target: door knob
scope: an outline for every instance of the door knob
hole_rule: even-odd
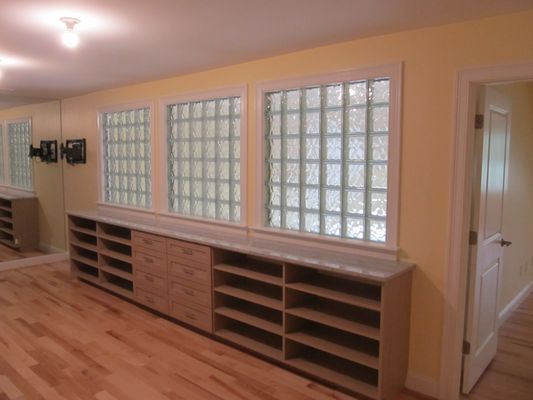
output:
[[[512,243],[511,241],[507,241],[502,238],[500,242],[501,247],[507,247],[513,244]]]

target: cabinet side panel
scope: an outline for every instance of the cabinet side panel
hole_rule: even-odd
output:
[[[383,284],[382,289],[381,339],[380,354],[380,375],[379,382],[381,399],[393,399],[398,393],[404,389],[408,365],[411,297],[411,289],[412,273],[408,272]]]

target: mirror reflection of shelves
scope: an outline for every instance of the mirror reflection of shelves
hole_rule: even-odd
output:
[[[33,196],[27,195],[3,197],[0,192],[0,243],[17,250],[24,251],[38,250],[39,243],[37,198]]]

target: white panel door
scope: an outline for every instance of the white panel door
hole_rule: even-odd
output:
[[[469,272],[468,301],[465,340],[470,346],[463,359],[463,379],[462,390],[467,394],[472,388],[495,355],[497,350],[498,328],[498,294],[503,248],[510,244],[502,238],[503,203],[506,180],[508,156],[508,141],[511,118],[510,101],[492,87],[486,87],[484,99],[484,130],[476,132],[476,144],[478,159],[475,177],[476,186],[473,192],[472,229],[477,233],[477,244],[471,244]]]

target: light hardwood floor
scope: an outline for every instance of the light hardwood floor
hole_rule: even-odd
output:
[[[15,260],[32,257],[41,256],[46,254],[40,251],[33,251],[23,252],[15,250],[7,246],[0,244],[0,262]]]
[[[218,400],[279,399],[312,400],[327,399],[348,400],[353,398],[318,384],[160,318],[112,295],[72,279],[69,275],[66,262],[57,264],[0,272],[0,400],[75,400],[79,399],[104,400],[150,400],[203,399]],[[506,389],[525,392],[531,388],[533,359],[532,324],[533,296],[508,322],[502,333],[502,347],[491,367],[494,371],[483,377],[471,399],[494,399],[517,400],[530,397],[496,396],[491,381],[500,388],[508,378],[514,387]],[[413,395],[402,395],[402,400],[419,399]],[[484,395],[480,388],[489,385]]]

